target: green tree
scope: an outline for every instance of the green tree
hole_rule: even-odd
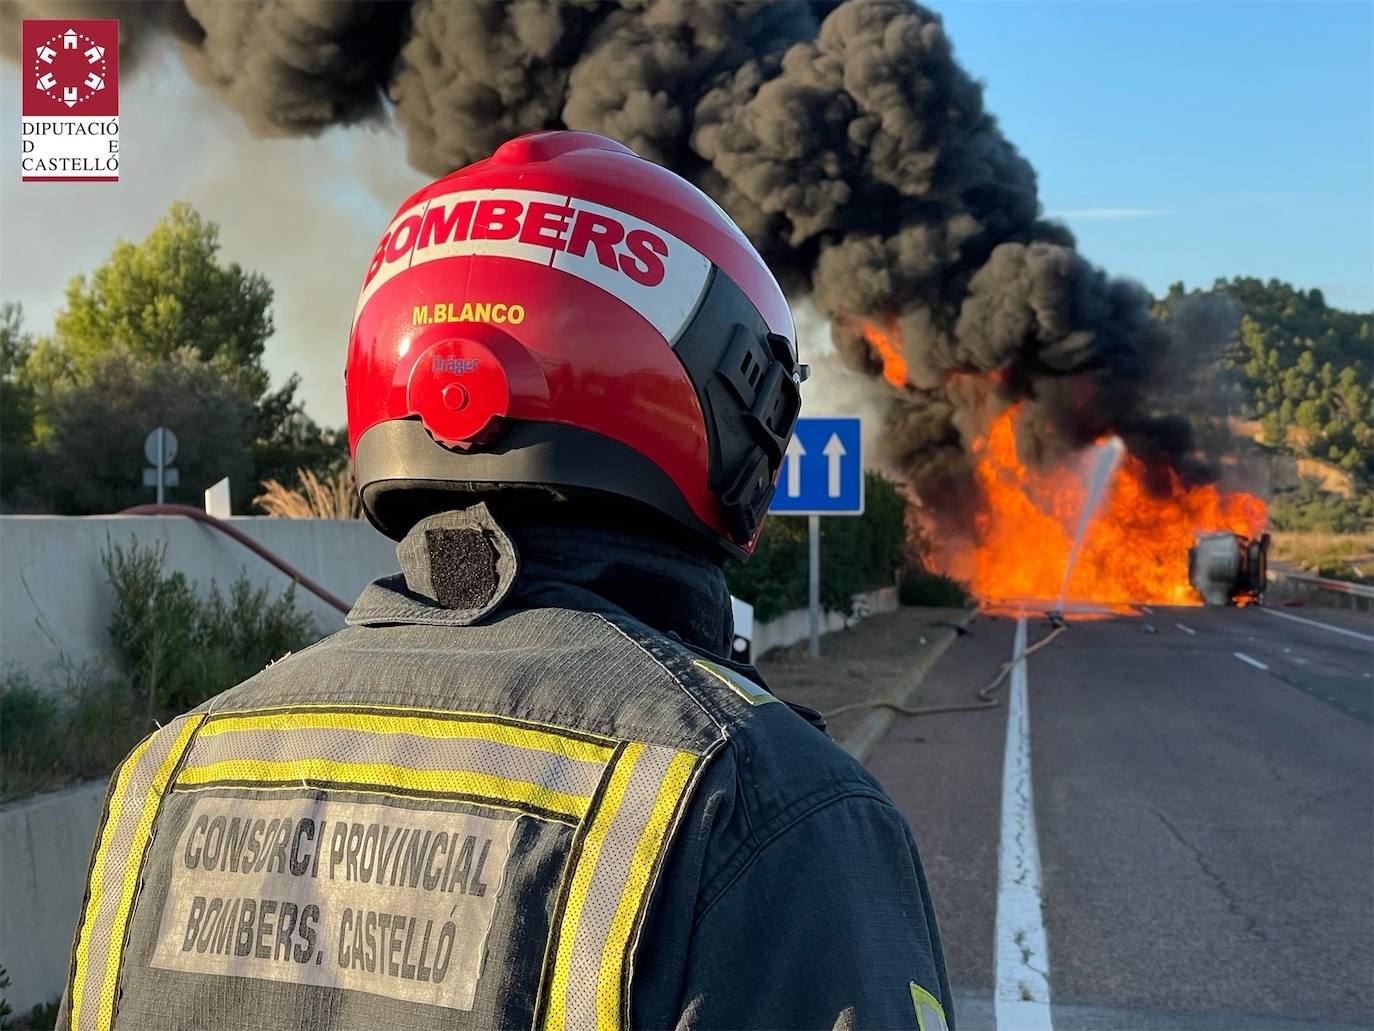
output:
[[[271,312],[272,288],[262,275],[245,272],[238,264],[219,261],[218,226],[205,220],[189,205],[178,201],[142,242],[119,241],[106,262],[89,275],[74,276],[66,289],[66,307],[55,317],[55,336],[79,373],[104,354],[122,349],[147,360],[167,360],[183,348],[191,348],[204,360],[220,359],[227,368],[241,371],[258,395],[265,392],[269,381],[261,363],[264,347],[273,330]]]
[[[907,501],[893,482],[872,471],[865,473],[865,510],[862,516],[821,519],[821,602],[824,609],[848,613],[854,593],[894,584],[897,571],[911,560],[907,553]],[[806,517],[769,517],[753,557],[747,563],[726,565],[726,576],[731,593],[755,606],[755,618],[764,622],[792,609],[808,604],[808,530]]]
[[[31,475],[31,489],[48,510],[63,514],[111,512],[154,499],[141,482],[146,463],[142,444],[148,432],[161,424],[173,429],[179,441],[175,462],[180,482],[167,499],[198,502],[205,489],[224,475],[242,487],[249,485],[253,470],[251,440],[256,417],[255,400],[248,388],[218,363],[204,360],[188,347],[160,361],[149,361],[127,350],[112,350],[92,359],[83,376],[50,384],[39,396],[43,416],[38,443],[41,460]]]
[[[34,463],[5,463],[4,498],[14,507],[79,514],[112,511],[150,496],[142,486],[142,439],[155,425],[169,425],[183,443],[177,462],[181,480],[174,499],[198,502],[202,488],[225,474],[230,477],[238,510],[246,508],[264,479],[293,480],[299,467],[327,475],[347,459],[343,435],[315,425],[296,399],[298,376],[273,391],[262,358],[272,328],[272,287],[262,276],[221,260],[217,226],[183,203],[176,203],[141,242],[119,242],[107,260],[89,274],[71,279],[51,337],[15,346],[15,371],[5,377],[29,392],[33,410],[15,409],[16,434],[27,418],[33,442]],[[16,314],[11,334],[19,334]]]
[[[0,499],[9,504],[13,491],[28,479],[33,468],[34,394],[32,387],[23,376],[24,368],[34,350],[33,336],[24,331],[22,309],[17,303],[0,304]]]

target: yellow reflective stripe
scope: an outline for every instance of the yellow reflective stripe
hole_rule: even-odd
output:
[[[435,739],[474,739],[546,752],[574,760],[604,764],[612,753],[612,747],[544,731],[477,719],[438,719],[412,713],[386,715],[337,712],[297,712],[218,717],[210,721],[201,732],[203,739],[228,733],[261,730],[291,731],[321,729],[339,729],[372,734],[404,734]]]
[[[97,853],[90,880],[79,940],[75,952],[75,972],[73,977],[69,1016],[72,1027],[80,1027],[84,998],[85,973],[89,967],[91,947],[90,935],[103,900],[101,889],[109,856],[107,847],[119,824],[129,780],[140,759],[153,740],[151,733],[130,754],[120,766],[111,794],[108,814],[101,839],[97,844]]]
[[[423,770],[381,763],[346,763],[317,757],[286,761],[247,759],[222,761],[201,766],[186,766],[178,777],[177,786],[205,784],[220,781],[302,781],[311,780],[396,788],[438,794],[467,794],[530,806],[580,819],[586,812],[591,797],[564,793],[533,783],[462,770]]]
[[[620,1027],[622,973],[626,958],[626,947],[636,922],[644,896],[678,805],[697,762],[697,756],[680,751],[670,762],[646,826],[637,843],[626,883],[619,900],[603,949],[597,985],[596,1012],[599,1031],[617,1031]]]
[[[776,697],[757,684],[745,677],[721,666],[698,659],[692,661],[695,666],[719,681],[750,704],[755,706],[779,701]]]
[[[561,925],[557,929],[558,941],[544,1022],[547,1031],[563,1031],[566,1018],[565,998],[578,926],[601,848],[620,808],[632,770],[644,747],[641,743],[629,743],[613,770],[600,806],[594,815],[574,871]]]
[[[143,807],[128,853],[124,856],[125,868],[114,923],[114,931],[106,945],[107,951],[98,1018],[99,1027],[107,1028],[113,1025],[116,982],[119,972],[125,934],[144,854],[163,795],[187,744],[204,717],[198,716],[187,719],[174,739],[169,752],[159,767],[143,799]]]
[[[910,984],[910,991],[915,1009],[919,1031],[948,1031],[947,1019],[940,1003],[933,995],[913,981]],[[933,1025],[926,1017],[928,1011],[939,1023]]]

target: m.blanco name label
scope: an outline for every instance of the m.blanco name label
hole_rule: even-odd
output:
[[[152,966],[191,973],[243,977],[353,990],[424,1004],[464,1010],[472,1008],[487,938],[505,874],[515,821],[465,814],[313,799],[247,800],[200,798],[177,842]]]

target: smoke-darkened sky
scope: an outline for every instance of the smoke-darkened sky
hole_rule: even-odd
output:
[[[987,85],[986,105],[1038,173],[1042,207],[1071,225],[1087,258],[1160,291],[1174,278],[1197,284],[1234,273],[1274,275],[1323,288],[1334,303],[1368,308],[1374,301],[1370,232],[1370,13],[1364,5],[957,5],[941,11],[960,62]],[[123,86],[125,174],[120,184],[35,185],[0,179],[5,231],[0,237],[0,296],[24,302],[34,329],[49,323],[67,277],[96,263],[117,236],[139,238],[172,199],[186,198],[222,224],[226,255],[268,275],[278,290],[277,335],[269,348],[269,365],[278,376],[300,371],[309,408],[318,418],[336,423],[341,415],[342,337],[362,267],[388,212],[422,177],[405,164],[406,145],[399,134],[359,129],[334,129],[318,139],[253,140],[234,117],[156,48]],[[4,66],[1,134],[7,152],[17,154],[17,108],[13,66]]]

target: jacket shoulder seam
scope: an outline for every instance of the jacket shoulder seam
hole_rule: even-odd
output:
[[[688,697],[695,706],[714,724],[723,736],[726,732],[727,723],[715,712],[705,705],[702,701],[684,682],[680,676],[666,665],[660,657],[615,622],[598,612],[593,614],[651,660],[666,673],[679,690]]]

